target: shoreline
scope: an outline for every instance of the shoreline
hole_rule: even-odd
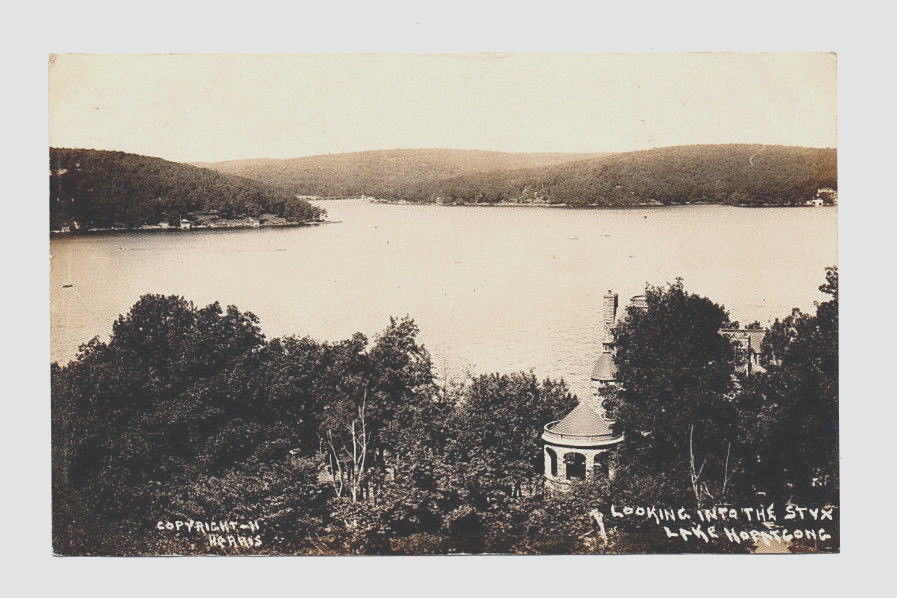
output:
[[[587,210],[634,210],[694,206],[714,206],[752,209],[775,208],[837,208],[839,204],[828,204],[820,206],[788,204],[727,204],[711,202],[693,202],[662,204],[658,203],[644,203],[625,206],[613,205],[595,205],[571,206],[562,203],[554,204],[536,204],[509,202],[489,203],[458,203],[414,202],[403,200],[390,200],[354,196],[342,198],[335,197],[321,198],[314,198],[310,201],[338,201],[361,200],[367,203],[400,206],[435,206],[451,208],[521,208]],[[214,226],[202,225],[192,225],[188,228],[149,226],[133,228],[122,228],[114,227],[79,229],[72,231],[50,230],[50,238],[66,238],[88,235],[137,233],[186,233],[198,231],[217,231],[285,228],[294,228],[341,223],[337,220],[265,223],[257,225],[245,223]]]
[[[317,226],[327,224],[335,224],[341,222],[332,220],[323,220],[319,221],[310,221],[264,224],[256,226],[249,224],[239,224],[220,226],[212,226],[192,225],[188,228],[174,227],[165,228],[156,226],[139,227],[135,228],[119,228],[115,227],[82,229],[72,231],[50,230],[50,238],[68,238],[88,235],[111,234],[156,233],[183,233],[216,231],[253,230],[277,228],[295,228],[309,226]]]
[[[659,203],[642,203],[624,206],[618,205],[602,205],[592,204],[580,206],[570,206],[564,203],[552,204],[537,204],[510,202],[486,203],[450,203],[428,202],[414,202],[402,200],[391,200],[369,199],[368,202],[387,205],[420,206],[463,207],[516,208],[566,209],[573,210],[587,210],[610,209],[616,210],[637,209],[651,209],[690,206],[712,206],[750,208],[814,208],[821,207],[825,208],[838,207],[837,204],[832,204],[820,206],[789,204],[730,204],[711,202],[690,202],[663,204]],[[360,199],[356,197],[343,199],[343,200]]]

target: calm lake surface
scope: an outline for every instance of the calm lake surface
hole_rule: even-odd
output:
[[[440,375],[533,370],[537,375],[564,378],[579,395],[587,392],[590,366],[600,348],[599,324],[602,295],[610,288],[619,293],[622,306],[648,283],[660,284],[682,276],[689,291],[706,295],[727,307],[732,317],[744,323],[786,316],[794,306],[807,310],[824,297],[816,288],[824,281],[824,266],[837,264],[837,208],[773,208],[755,209],[715,206],[688,206],[630,210],[578,210],[502,207],[484,208],[372,204],[358,199],[321,202],[336,223],[304,228],[117,234],[51,240],[51,360],[65,363],[77,354],[78,346],[95,336],[108,337],[113,320],[145,293],[180,294],[202,306],[216,300],[256,313],[268,338],[295,334],[336,341],[359,331],[372,336],[387,325],[389,316],[412,315]]]

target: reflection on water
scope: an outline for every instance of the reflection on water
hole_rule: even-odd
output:
[[[787,315],[793,307],[811,309],[826,265],[837,263],[837,208],[780,208],[750,209],[715,206],[689,206],[634,210],[584,210],[380,205],[349,200],[323,202],[335,224],[308,228],[129,234],[51,240],[51,360],[65,362],[76,355],[78,345],[96,335],[108,336],[112,321],[145,293],[180,294],[200,305],[217,300],[257,314],[268,337],[295,334],[336,341],[358,331],[373,334],[385,327],[389,316],[412,315],[440,373],[534,370],[540,376],[564,377],[578,393],[586,392],[589,366],[600,346],[599,325],[601,297],[608,288],[620,293],[621,301],[642,291],[646,282],[661,283],[683,276],[687,288],[724,304],[734,318],[744,323]]]

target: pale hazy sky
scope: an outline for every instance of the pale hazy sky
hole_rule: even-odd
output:
[[[281,158],[371,149],[426,148],[589,152],[622,151],[681,144],[742,142],[829,147],[836,146],[836,60],[833,54],[703,54],[658,55],[324,55],[302,56],[256,55],[60,55],[50,60],[50,146],[121,150],[179,161],[207,161],[259,157]]]

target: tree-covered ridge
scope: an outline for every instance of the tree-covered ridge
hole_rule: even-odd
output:
[[[545,178],[551,200],[569,203],[624,204],[657,201],[664,204],[692,202],[757,205],[762,204],[777,205],[800,204],[814,197],[819,188],[837,188],[836,150],[777,146],[741,145],[717,145],[713,146],[684,146],[613,155],[603,160],[567,165],[551,170]]]
[[[332,154],[286,159],[256,159],[197,164],[223,173],[241,176],[280,186],[300,194],[327,197],[354,197],[365,195],[388,199],[406,199],[417,198],[421,188],[449,178],[483,172],[547,166],[597,156],[601,154],[553,153],[511,153],[475,150],[425,149],[396,149]]]
[[[257,216],[262,213],[269,213],[297,221],[319,220],[324,211],[282,189],[256,181],[157,158],[119,152],[82,149],[64,149],[50,148],[50,226],[52,231],[73,220],[82,228],[133,228],[141,225],[176,221],[193,213],[214,210],[222,217]]]
[[[570,492],[558,494],[544,491],[542,425],[569,412],[575,402],[563,381],[539,380],[531,373],[479,375],[458,383],[438,382],[413,320],[393,320],[371,340],[360,333],[340,342],[320,342],[307,337],[263,338],[255,315],[215,303],[201,308],[177,296],[146,295],[114,323],[110,340],[88,342],[71,364],[51,364],[54,550],[63,554],[245,554],[244,546],[211,545],[205,534],[157,528],[158,521],[258,520],[262,545],[252,545],[252,554],[327,554],[748,552],[754,545],[673,541],[648,520],[608,518],[610,504],[708,509],[793,504],[838,507],[838,274],[831,267],[820,290],[830,296],[813,314],[794,313],[773,325],[763,342],[765,371],[747,377],[739,367],[739,348],[718,331],[731,323],[723,306],[686,291],[682,283],[646,288],[646,309],[631,309],[616,328],[618,378],[623,385],[605,404],[626,439],[611,457],[617,477],[574,481]],[[790,550],[838,551],[836,516],[830,542],[793,541]],[[597,527],[594,512],[605,513],[604,525]]]
[[[626,206],[699,202],[736,205],[799,205],[814,197],[819,188],[837,188],[836,149],[734,144],[682,146],[593,156],[565,154],[500,154],[446,150],[402,150],[321,156],[288,160],[259,160],[209,164],[210,168],[277,184],[301,194],[344,197],[368,195],[381,199],[426,203],[470,204],[523,203],[581,206]]]

